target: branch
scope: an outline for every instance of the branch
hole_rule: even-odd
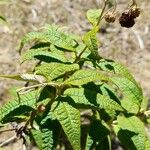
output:
[[[7,129],[5,130],[0,130],[0,133],[11,131],[17,130],[15,129]]]
[[[107,3],[108,0],[104,0],[104,5],[100,16],[98,20],[97,25],[98,26],[100,22],[104,12],[106,7]]]
[[[13,136],[10,138],[6,140],[0,144],[0,147],[2,147],[16,140],[17,138],[15,134],[14,136]]]

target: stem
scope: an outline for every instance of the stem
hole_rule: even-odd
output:
[[[136,4],[136,0],[132,0],[132,3],[135,4]]]
[[[57,84],[52,82],[53,83],[42,83],[30,86],[26,87],[23,87],[17,90],[17,93],[22,94],[25,94],[27,92],[29,92],[25,90],[28,90],[42,86],[45,86],[50,85],[55,87],[56,85],[57,87]],[[20,93],[21,91],[25,91],[21,93]]]
[[[116,0],[114,0],[115,2],[114,6],[113,6],[108,9],[101,18],[101,21],[103,19],[106,14],[111,11],[111,12],[113,14],[114,14],[117,8],[117,4]],[[113,8],[112,12],[111,10],[112,8],[113,7]]]
[[[37,114],[34,109],[31,113],[30,117],[26,122],[24,126],[24,128],[25,130],[30,123],[31,127],[33,127],[33,121],[35,117]]]
[[[104,5],[101,13],[97,23],[97,27],[99,25],[101,20],[106,7],[107,3],[108,0],[104,0]],[[87,48],[87,46],[85,46],[85,47],[79,55],[80,56],[77,56],[74,62],[75,63],[77,63],[80,59],[81,56]]]
[[[115,6],[114,4],[113,14],[115,12],[117,7],[117,3],[116,0],[115,1]]]
[[[104,5],[100,16],[97,23],[97,27],[99,25],[101,20],[106,7],[107,3],[108,0],[104,0]]]
[[[129,4],[130,7],[135,6],[137,6],[137,4],[136,0],[131,0],[131,5]]]
[[[85,46],[85,47],[81,52],[79,55],[80,56],[77,56],[74,62],[75,63],[77,63],[80,59],[81,55],[84,53],[87,48],[87,46]]]

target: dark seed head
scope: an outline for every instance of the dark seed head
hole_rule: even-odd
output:
[[[129,28],[133,26],[135,23],[133,16],[131,15],[131,11],[129,10],[125,10],[127,11],[124,11],[119,19],[119,22],[123,28],[124,27]]]
[[[124,20],[120,18],[119,21],[122,27],[124,27],[128,28],[133,27],[133,26],[135,23],[134,19],[126,20]]]

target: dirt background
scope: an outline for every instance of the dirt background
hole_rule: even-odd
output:
[[[0,25],[0,74],[15,74],[24,72],[28,70],[32,66],[25,64],[27,65],[20,65],[18,50],[19,45],[21,37],[26,33],[37,29],[47,23],[52,24],[52,23],[57,24],[61,26],[67,26],[69,31],[81,35],[91,27],[87,21],[85,15],[87,10],[91,8],[97,8],[99,3],[102,7],[102,0],[10,0],[11,3],[4,5],[0,5],[0,14],[4,16],[8,22],[8,26]],[[101,43],[99,50],[101,55],[105,57],[114,59],[121,62],[127,66],[132,73],[136,79],[141,85],[144,90],[144,94],[150,99],[150,0],[140,1],[142,0],[137,0],[138,5],[141,9],[141,15],[136,19],[136,23],[133,27],[129,29],[123,28],[119,25],[118,18],[114,24],[109,24],[109,25],[104,22],[102,24],[103,32],[99,32],[99,39]],[[0,105],[6,102],[7,97],[8,89],[14,85],[20,85],[17,81],[5,80],[0,79]],[[118,15],[124,11],[127,7],[129,0],[118,0],[117,11]],[[17,148],[22,150],[18,143],[4,148],[7,150],[12,150]],[[0,135],[0,142],[4,141],[7,138],[14,134],[9,133],[5,135]]]

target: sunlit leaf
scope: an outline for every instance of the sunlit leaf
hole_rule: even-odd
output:
[[[97,26],[95,27],[90,31],[85,34],[83,38],[83,40],[85,44],[91,52],[91,56],[92,55],[91,57],[94,59],[99,59],[100,57],[98,53],[98,41],[96,35],[99,29],[99,27]]]
[[[130,150],[136,149],[139,150],[145,150],[145,134],[144,125],[141,121],[140,119],[135,116],[127,117],[122,116],[118,116],[117,121],[118,121],[118,125],[119,125],[117,128],[116,132],[119,139],[122,143],[123,145],[124,143],[124,146]]]
[[[81,146],[80,148],[80,114],[79,110],[76,109],[67,103],[65,102],[60,102],[56,108],[54,109],[54,113],[56,117],[62,126],[63,129],[65,133],[73,148],[73,149],[78,150],[80,150]]]
[[[86,15],[88,20],[89,20],[90,23],[94,26],[96,26],[99,20],[99,18],[101,14],[102,10],[100,9],[91,9],[89,10],[88,10]]]
[[[96,63],[98,67],[102,70],[106,71],[119,75],[126,77],[126,78],[135,83],[136,83],[135,79],[134,78],[127,68],[122,64],[114,61],[112,60],[104,59],[102,59],[100,60]]]
[[[104,109],[123,111],[122,107],[116,102],[115,101],[111,99],[107,96],[102,95],[93,91],[88,90],[83,88],[77,89],[79,88],[71,88],[67,89],[64,93],[64,95],[71,97],[76,104],[79,105],[85,105],[90,106],[97,109],[97,110],[102,109]]]
[[[0,122],[4,123],[6,122],[10,122],[12,118],[13,121],[13,117],[18,116],[22,114],[25,114],[32,111],[34,108],[35,110],[35,104],[37,95],[37,91],[33,91],[31,92],[24,94],[26,95],[21,95],[19,100],[19,98],[17,98],[8,102],[3,106],[1,107],[0,112]],[[20,100],[20,104],[19,102]]]
[[[74,85],[78,85],[79,86],[85,84],[89,82],[96,81],[109,81],[109,78],[105,75],[100,72],[99,72],[96,70],[79,70],[75,72],[70,78],[65,81],[65,83]]]
[[[77,64],[70,64],[54,63],[43,63],[43,64],[37,67],[36,68],[37,74],[39,74],[45,76],[45,79],[46,77],[48,81],[50,81],[68,72],[77,70],[79,69],[79,65]]]
[[[111,79],[119,88],[122,92],[124,97],[122,101],[121,102],[123,107],[130,112],[135,113],[137,113],[139,111],[141,102],[142,102],[143,96],[143,94],[141,88],[140,88],[135,84],[126,78],[120,77],[111,77]]]
[[[53,25],[48,25],[43,28],[44,29],[43,32],[31,32],[25,35],[22,40],[20,45],[20,49],[21,49],[25,46],[24,45],[32,41],[44,42],[48,43],[47,42],[64,49],[65,50],[71,51],[75,51],[75,47],[78,45],[76,41],[73,38],[59,30],[58,31],[58,27]]]
[[[21,81],[25,81],[40,82],[44,82],[45,80],[45,78],[44,77],[40,75],[28,74],[22,74],[18,75],[0,75],[0,78],[4,78],[13,79]]]

